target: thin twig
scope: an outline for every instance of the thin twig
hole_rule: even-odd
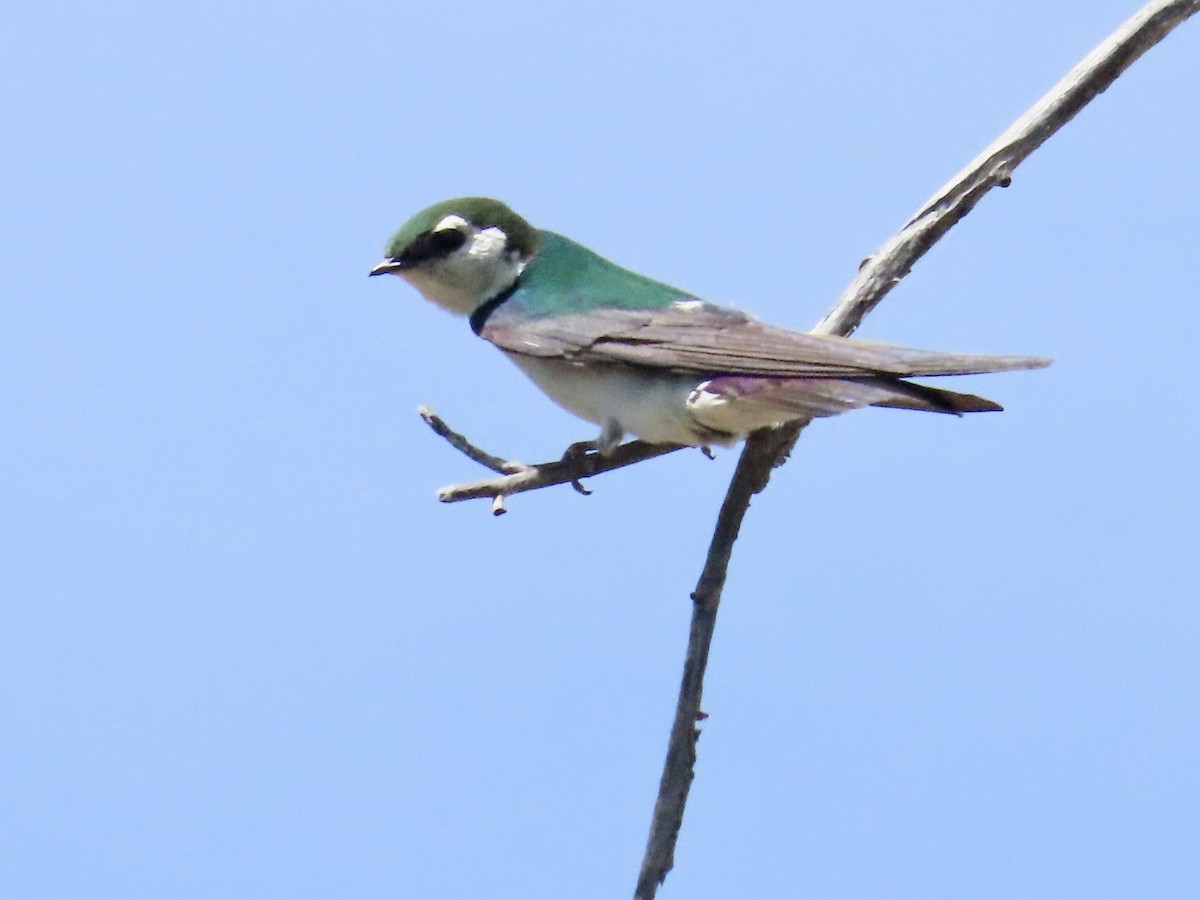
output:
[[[678,445],[657,445],[636,440],[619,446],[608,455],[592,453],[534,465],[503,477],[453,485],[439,489],[437,496],[441,502],[450,503],[473,499],[502,497],[561,484],[571,484],[581,495],[591,493],[580,484],[580,480],[638,463],[686,448]]]
[[[937,192],[901,231],[872,256],[814,332],[848,336],[912,265],[994,186],[1007,186],[1014,168],[1119,76],[1133,61],[1200,8],[1200,0],[1159,0],[1148,4],[1089,55],[1032,108],[947,185]],[[702,573],[693,598],[693,613],[682,681],[666,759],[635,895],[636,900],[651,900],[673,865],[674,851],[694,770],[703,682],[719,604],[733,545],[752,496],[765,487],[773,467],[783,462],[806,422],[758,432],[748,438],[721,509]]]
[[[479,448],[463,435],[455,431],[431,409],[423,406],[418,408],[418,413],[434,432],[445,439],[451,446],[475,462],[495,472],[506,475],[523,471],[530,467],[495,456]]]
[[[591,493],[580,484],[582,479],[641,462],[686,448],[679,445],[652,444],[637,440],[622,444],[609,453],[569,453],[559,460],[533,465],[527,465],[495,456],[477,447],[464,436],[452,429],[430,409],[421,406],[419,413],[424,421],[453,447],[475,462],[498,473],[501,477],[443,487],[438,492],[438,500],[449,503],[482,498],[493,498],[492,511],[495,516],[505,513],[504,498],[515,494],[561,484],[571,484],[577,492],[585,495]]]

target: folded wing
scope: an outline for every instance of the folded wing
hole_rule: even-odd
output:
[[[686,301],[660,310],[593,309],[585,313],[527,318],[502,306],[485,322],[480,335],[509,352],[541,357],[561,357],[583,363],[625,364],[701,374],[726,374],[781,378],[859,378],[863,376],[940,376],[1041,368],[1051,360],[1035,357],[968,354],[921,350],[806,333],[765,325],[740,312],[696,301]]]

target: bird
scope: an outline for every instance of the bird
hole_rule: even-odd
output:
[[[1051,361],[1040,357],[968,354],[921,350],[799,331],[765,324],[744,312],[710,303],[688,292],[621,267],[563,235],[535,227],[498,199],[465,196],[436,203],[415,214],[395,233],[369,275],[397,274],[438,307],[467,318],[473,333],[498,348],[560,407],[601,428],[598,440],[578,443],[609,455],[630,434],[648,443],[699,447],[732,446],[754,431],[798,420],[806,421],[871,406],[956,414],[1003,410],[992,400],[908,381],[910,377],[960,375],[1041,368]]]

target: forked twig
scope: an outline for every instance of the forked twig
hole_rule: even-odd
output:
[[[422,418],[435,432],[467,457],[502,476],[438,489],[438,500],[447,503],[473,499],[493,498],[492,513],[498,515],[505,513],[504,498],[519,493],[562,484],[571,484],[580,494],[591,493],[581,485],[580,480],[680,450],[685,448],[679,445],[653,444],[637,440],[622,444],[609,453],[569,453],[559,460],[533,465],[503,459],[483,451],[450,427],[430,409],[422,407],[418,410]]]

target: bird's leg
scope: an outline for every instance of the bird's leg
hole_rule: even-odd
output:
[[[624,436],[624,431],[619,422],[614,418],[610,417],[605,422],[602,428],[601,434],[596,444],[597,451],[603,456],[609,456],[620,444]]]

